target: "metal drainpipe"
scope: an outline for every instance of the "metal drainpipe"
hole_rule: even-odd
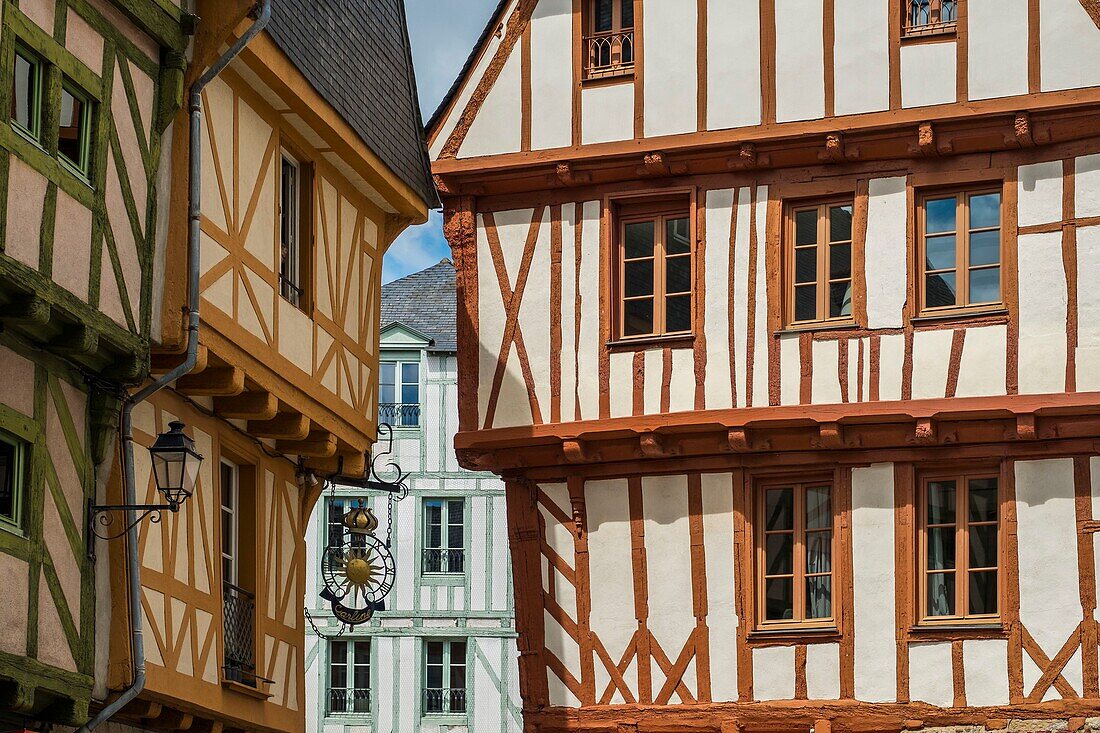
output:
[[[181,364],[144,387],[125,401],[121,413],[123,475],[126,504],[137,504],[133,456],[132,411],[136,405],[191,371],[196,363],[200,319],[199,312],[199,274],[201,201],[201,91],[267,26],[271,12],[271,0],[260,0],[250,14],[255,22],[191,86],[189,94],[190,135],[188,157],[189,168],[188,293],[188,340],[184,359]],[[131,648],[135,672],[132,684],[115,700],[104,708],[90,721],[78,729],[78,733],[88,733],[109,719],[143,691],[146,679],[144,645],[141,616],[140,568],[136,511],[130,511],[127,518],[130,528],[127,533],[128,592],[131,615]]]

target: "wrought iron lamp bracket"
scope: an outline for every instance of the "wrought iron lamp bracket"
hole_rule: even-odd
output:
[[[147,518],[154,524],[159,524],[163,517],[163,512],[178,513],[181,503],[169,502],[163,504],[105,505],[96,505],[89,501],[87,510],[88,546],[89,559],[95,559],[94,537],[108,541],[122,538],[132,528]],[[115,532],[100,533],[99,528],[109,528],[114,525],[120,512],[135,512],[136,516],[132,521],[128,521],[122,529]]]

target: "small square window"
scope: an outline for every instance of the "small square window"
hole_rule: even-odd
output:
[[[62,161],[68,164],[86,178],[90,177],[91,167],[91,105],[88,95],[75,86],[70,80],[65,79],[62,88],[59,121],[58,153]]]
[[[26,443],[0,432],[0,525],[18,529],[21,524],[22,516],[23,490],[26,454]]]
[[[10,118],[14,127],[37,142],[41,140],[41,116],[43,73],[43,66],[37,58],[20,47],[15,52],[14,61]]]

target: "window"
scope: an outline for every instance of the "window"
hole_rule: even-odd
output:
[[[632,74],[634,67],[634,0],[589,0],[586,8],[584,48],[585,52],[585,74],[588,79],[604,78]]]
[[[827,481],[775,484],[762,487],[757,536],[757,551],[759,559],[758,611],[761,627],[817,626],[830,625],[833,618],[832,607],[833,508],[831,483]]]
[[[338,549],[342,547],[346,539],[351,535],[351,541],[353,546],[362,546],[364,542],[362,535],[351,533],[343,523],[345,515],[353,505],[366,506],[366,501],[362,499],[329,499],[328,506],[326,536],[326,547],[330,549]]]
[[[329,671],[328,712],[332,714],[370,713],[370,658],[371,648],[369,639],[352,641],[330,641],[329,646]]]
[[[15,128],[36,141],[40,141],[41,129],[41,115],[43,76],[43,66],[35,57],[21,48],[17,48],[14,58],[11,110],[10,118]]]
[[[282,297],[297,307],[306,308],[306,287],[310,274],[310,261],[308,247],[310,240],[309,228],[311,211],[309,169],[293,155],[284,149],[281,154],[280,195],[280,290]]]
[[[1001,194],[999,187],[953,193],[929,193],[921,198],[919,222],[920,232],[918,257],[921,264],[920,299],[922,315],[933,314],[944,309],[970,308],[979,309],[1002,303],[1001,274]]]
[[[428,715],[435,714],[462,714],[466,712],[466,654],[467,644],[465,640],[453,641],[440,641],[426,640],[425,645],[425,666],[424,713]]]
[[[690,219],[685,211],[677,209],[665,212],[623,216],[620,221],[620,261],[617,287],[621,305],[617,327],[621,338],[691,334],[692,326],[693,251]]]
[[[852,316],[852,233],[853,205],[850,199],[791,207],[785,262],[787,293],[785,301],[787,325],[851,320]]]
[[[380,363],[379,422],[389,424],[395,427],[418,427],[420,414],[419,392],[420,382],[420,364],[416,361],[385,361]]]
[[[438,573],[453,574],[460,574],[464,572],[464,515],[465,503],[463,499],[452,499],[448,500],[425,500],[424,511],[423,573],[430,574]]]
[[[0,431],[0,526],[17,529],[21,526],[22,514],[23,484],[24,478],[25,444]]]
[[[73,168],[82,176],[86,178],[90,176],[91,168],[91,105],[88,100],[88,96],[66,78],[62,84],[59,124],[58,153],[61,160]]]
[[[223,460],[220,465],[221,507],[221,542],[222,578],[225,583],[235,585],[239,578],[239,558],[237,550],[239,542],[239,496],[238,469],[236,465],[228,461]]]
[[[1000,514],[999,483],[996,473],[976,473],[961,475],[940,475],[924,477],[922,484],[920,550],[921,566],[919,595],[921,620],[925,622],[995,620],[999,614],[998,589]]]
[[[952,32],[956,29],[959,0],[906,0],[903,6],[905,15],[903,19],[903,35],[907,37],[931,35]]]
[[[242,474],[246,469],[227,460],[222,460],[219,468],[220,494],[221,544],[220,550],[222,566],[224,635],[223,639],[224,671],[227,680],[255,687],[257,682],[254,657],[254,623],[255,595],[243,586],[250,585],[251,578],[245,576],[246,564],[242,562],[242,554],[251,544],[251,534],[242,538],[242,515],[250,504],[242,494]]]

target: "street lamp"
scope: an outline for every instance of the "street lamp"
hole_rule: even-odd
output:
[[[193,494],[203,456],[196,451],[194,440],[184,433],[185,423],[177,421],[169,422],[169,430],[158,435],[149,450],[157,491],[164,498],[164,503],[156,504],[95,505],[89,502],[88,515],[89,541],[89,554],[92,555],[91,536],[107,540],[116,539],[123,536],[132,527],[147,517],[154,523],[160,522],[163,510],[178,512],[181,505]],[[99,534],[96,526],[109,527],[114,523],[115,512],[133,512],[137,514],[121,531],[111,534]]]

